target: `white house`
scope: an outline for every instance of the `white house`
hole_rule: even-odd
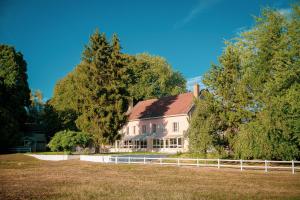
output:
[[[195,84],[193,92],[186,93],[173,96],[164,97],[159,99],[152,99],[138,102],[129,112],[129,120],[128,122],[121,131],[122,139],[115,142],[115,147],[110,151],[121,152],[143,151],[162,152],[170,153],[185,152],[188,150],[188,141],[187,132],[189,125],[189,119],[193,110],[194,106],[193,100],[199,96],[199,85]]]

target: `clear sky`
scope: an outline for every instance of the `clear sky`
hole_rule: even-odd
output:
[[[175,70],[180,71],[190,82],[199,81],[199,76],[203,75],[209,68],[211,63],[216,63],[224,47],[224,40],[234,38],[241,30],[245,30],[253,25],[253,16],[259,15],[261,8],[265,6],[273,7],[283,12],[288,12],[289,5],[295,1],[291,0],[106,0],[0,0],[0,43],[12,45],[18,50],[22,52],[28,65],[29,84],[32,90],[41,89],[46,99],[52,96],[55,83],[73,69],[80,61],[82,51],[90,36],[97,28],[109,37],[114,33],[118,33],[124,53],[135,54],[144,52],[165,57]]]

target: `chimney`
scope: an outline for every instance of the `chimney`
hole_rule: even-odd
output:
[[[130,114],[133,108],[133,99],[130,99],[129,102],[127,113]]]
[[[195,83],[197,84],[194,84],[194,88],[193,93],[195,98],[198,98],[199,96],[199,84]]]

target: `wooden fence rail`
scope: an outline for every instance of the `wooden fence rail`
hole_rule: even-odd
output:
[[[263,170],[267,172],[271,170],[290,170],[294,175],[298,169],[300,171],[300,161],[283,161],[261,160],[242,160],[220,159],[214,159],[182,158],[167,158],[141,157],[119,156],[111,156],[109,162],[111,163],[120,164],[124,163],[125,164],[151,164],[164,165],[185,166],[208,167],[217,167],[218,169],[223,168],[237,168],[242,171],[246,169],[259,169]]]

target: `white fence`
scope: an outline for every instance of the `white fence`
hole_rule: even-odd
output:
[[[185,166],[208,167],[215,167],[219,169],[222,168],[237,168],[242,171],[248,169],[265,170],[263,171],[267,172],[272,170],[291,171],[294,175],[297,170],[300,170],[300,161],[282,161],[260,160],[240,160],[218,159],[207,159],[175,158],[165,158],[143,157],[117,156],[109,156],[105,163],[126,164],[153,164],[162,165]],[[88,160],[91,161],[93,160]]]

